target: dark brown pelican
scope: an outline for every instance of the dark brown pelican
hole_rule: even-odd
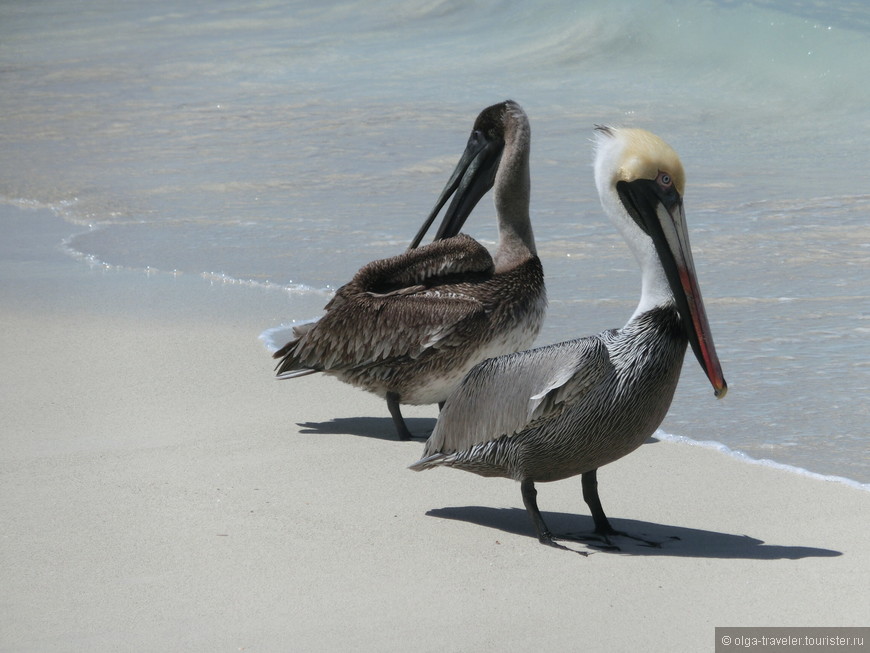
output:
[[[597,491],[596,469],[632,452],[650,436],[664,419],[676,388],[688,342],[692,347],[719,398],[728,390],[713,343],[693,263],[683,209],[684,171],[676,152],[658,137],[644,130],[598,127],[595,166],[596,183],[603,207],[630,245],[642,269],[642,291],[639,305],[625,327],[588,337],[490,359],[476,365],[448,398],[422,456],[410,469],[419,470],[445,465],[487,476],[510,477],[520,482],[524,504],[542,543],[561,548],[556,539],[589,539],[572,536],[553,536],[537,508],[535,482],[556,481],[582,473],[583,496],[591,511],[597,536],[610,544],[606,536],[620,534],[612,528],[602,508]]]
[[[386,398],[400,440],[412,437],[400,413],[400,404],[441,404],[473,365],[487,358],[530,347],[540,329],[546,306],[543,272],[536,250],[529,215],[530,184],[529,169],[530,129],[526,114],[516,102],[508,101],[487,108],[477,117],[467,147],[431,214],[405,254],[369,263],[334,294],[320,320],[294,327],[294,339],[276,352],[278,378],[286,379],[321,371]],[[478,201],[493,186],[500,238],[494,258],[482,244],[458,232]],[[436,216],[452,193],[456,192],[432,244],[416,248]]]

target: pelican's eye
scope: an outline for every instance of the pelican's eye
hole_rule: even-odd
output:
[[[484,134],[478,129],[474,129],[471,133],[468,140],[467,147],[479,147],[484,139]]]
[[[656,181],[663,189],[668,189],[673,185],[673,181],[670,175],[666,172],[660,171],[658,174]]]

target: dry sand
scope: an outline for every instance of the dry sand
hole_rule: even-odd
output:
[[[83,265],[64,260],[40,277],[21,262],[5,269],[2,299],[2,407],[0,595],[0,650],[7,651],[690,651],[713,650],[715,626],[870,625],[868,523],[870,492],[737,461],[716,451],[667,442],[652,443],[598,472],[603,503],[615,526],[665,541],[658,550],[621,540],[622,553],[594,553],[585,557],[539,545],[532,532],[516,483],[447,469],[415,473],[406,469],[422,452],[422,442],[396,442],[384,401],[330,379],[316,376],[277,383],[257,335],[273,318],[258,303],[281,306],[281,298],[254,290],[205,286],[201,279],[141,278],[129,273],[82,272]],[[591,528],[578,479],[539,485],[539,504],[554,530]],[[409,409],[411,429],[423,435],[433,427],[436,409]]]

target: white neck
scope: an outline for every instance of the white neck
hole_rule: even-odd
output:
[[[598,189],[603,209],[622,234],[639,264],[642,276],[641,295],[638,305],[631,317],[630,321],[653,308],[671,303],[673,299],[673,294],[652,239],[644,233],[627,212],[614,187],[608,184],[603,188],[600,184]]]

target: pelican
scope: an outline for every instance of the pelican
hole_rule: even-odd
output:
[[[485,108],[476,119],[465,150],[435,206],[405,253],[391,258],[374,261],[361,268],[350,282],[338,289],[319,320],[294,327],[294,339],[274,353],[278,378],[284,379],[322,372],[385,398],[400,440],[412,437],[401,415],[400,404],[441,404],[473,365],[486,358],[529,348],[540,330],[546,306],[543,270],[536,249],[529,216],[530,186],[529,168],[530,126],[524,110],[511,100]],[[479,242],[459,232],[475,205],[493,185],[499,238],[494,257]],[[417,247],[442,207],[455,192],[432,244]]]
[[[590,538],[551,533],[537,507],[535,483],[556,481],[580,474],[583,496],[593,517],[596,538],[604,541],[605,548],[615,548],[607,536],[626,535],[613,529],[602,508],[597,489],[597,469],[636,450],[662,422],[673,398],[688,342],[719,398],[725,395],[727,387],[710,332],[689,243],[683,204],[685,172],[675,151],[660,138],[644,130],[598,126],[596,130],[595,180],[602,206],[627,241],[642,269],[642,291],[638,306],[625,326],[587,337],[489,359],[474,367],[447,399],[421,458],[410,467],[417,471],[439,466],[453,467],[486,476],[508,477],[519,481],[524,505],[541,543],[564,549],[556,540],[586,540]]]

